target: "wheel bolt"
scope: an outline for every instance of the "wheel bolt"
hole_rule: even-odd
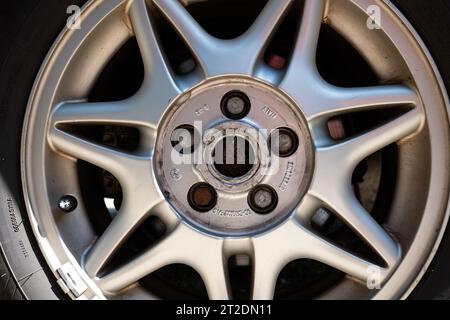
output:
[[[272,152],[276,154],[281,157],[288,157],[295,153],[298,148],[299,144],[298,138],[295,132],[288,128],[279,128],[271,135],[270,142]]]
[[[248,203],[252,210],[259,214],[267,214],[273,211],[276,207],[278,203],[278,197],[276,191],[271,187],[267,185],[260,185],[251,190],[248,196]]]
[[[193,126],[189,125],[183,125],[178,127],[172,132],[171,139],[171,144],[178,152],[182,154],[186,154],[193,153],[195,149],[195,130]]]
[[[223,98],[221,104],[221,108],[224,115],[228,118],[234,120],[239,120],[247,116],[250,110],[250,101],[248,97],[243,92],[237,91],[231,91],[226,94]]]
[[[213,209],[217,202],[217,193],[215,189],[210,185],[206,183],[197,183],[191,187],[188,193],[188,201],[191,207],[195,210],[199,212],[207,212]]]
[[[76,198],[72,196],[68,195],[61,197],[58,202],[58,206],[61,211],[68,213],[74,211],[77,207],[78,203]]]

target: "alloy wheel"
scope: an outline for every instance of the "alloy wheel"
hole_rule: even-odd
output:
[[[230,299],[235,295],[230,275],[229,259],[235,257],[251,270],[249,297],[255,299],[272,299],[277,292],[277,280],[285,267],[294,261],[315,261],[339,274],[316,298],[389,298],[403,296],[413,288],[439,240],[437,231],[447,217],[442,213],[448,199],[448,177],[437,174],[448,161],[448,118],[442,116],[447,106],[440,79],[421,41],[390,3],[374,1],[384,15],[381,30],[368,30],[366,10],[373,1],[310,0],[300,1],[268,1],[248,30],[234,39],[221,39],[208,33],[187,9],[198,4],[173,0],[112,1],[89,2],[83,10],[81,30],[68,30],[57,41],[43,68],[32,95],[26,120],[22,153],[25,196],[36,238],[53,272],[66,268],[79,280],[70,294],[77,298],[150,298],[156,295],[140,281],[163,267],[178,264],[187,265],[198,273],[210,299]],[[257,163],[233,176],[224,168],[207,161],[205,165],[173,163],[173,135],[178,127],[194,126],[195,121],[201,122],[202,160],[212,156],[217,142],[228,137],[242,139],[255,151]],[[338,86],[325,77],[318,66],[321,30],[329,26],[355,47],[379,80],[373,85]],[[110,60],[130,38],[137,41],[144,72],[141,87],[127,98],[111,101],[90,101],[87,97]],[[377,162],[390,147],[395,153],[395,192],[382,219],[373,214],[374,195],[365,202],[364,184],[354,177],[363,164]],[[120,199],[108,207],[111,220],[99,233],[92,227],[85,187],[78,176],[83,162],[99,168],[120,190]],[[159,37],[158,19],[163,19],[171,25],[190,53],[192,66],[187,72],[176,72]],[[291,51],[284,57],[264,58],[284,19],[293,12],[300,21]],[[133,253],[115,263],[122,247],[152,218],[152,237]],[[272,130],[279,130],[291,145],[285,155],[270,152]],[[380,114],[383,120],[352,131],[346,126],[347,117],[371,117]],[[110,144],[104,134],[105,128],[126,128],[124,145]],[[380,174],[375,173],[375,194],[381,194]],[[281,172],[268,174],[276,159]],[[94,138],[95,127],[103,129],[101,139]],[[252,136],[247,129],[267,129]],[[130,135],[135,138],[131,146],[127,142]],[[71,203],[67,196],[77,199],[77,204]]]

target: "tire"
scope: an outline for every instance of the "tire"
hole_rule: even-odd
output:
[[[55,40],[65,25],[68,16],[65,12],[69,6],[75,4],[82,7],[86,0],[23,0],[19,2],[8,1],[2,6],[4,10],[0,14],[0,167],[0,299],[20,300],[25,299],[63,299],[67,297],[61,289],[41,254],[33,234],[24,203],[21,183],[20,152],[22,126],[29,96],[42,63]],[[432,55],[444,80],[447,90],[450,91],[450,3],[446,0],[423,1],[419,0],[395,0],[394,3],[410,21],[421,36]],[[415,299],[450,299],[450,228],[447,228],[440,246],[430,266],[419,284],[410,296]]]

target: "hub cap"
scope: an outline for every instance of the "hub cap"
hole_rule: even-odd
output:
[[[192,225],[214,234],[230,236],[241,236],[267,230],[285,219],[298,204],[306,191],[312,174],[313,150],[308,128],[296,105],[285,95],[270,85],[249,78],[232,76],[218,78],[206,82],[180,96],[173,104],[161,123],[155,150],[155,159],[157,176],[162,190],[175,210]],[[200,182],[206,182],[219,192],[216,205],[207,212],[200,212],[190,204],[186,195],[186,187],[194,185]],[[278,205],[264,215],[247,201],[249,192],[261,183],[270,186],[279,200]],[[193,154],[181,154],[173,148],[172,132],[183,126],[194,126],[196,134],[201,137],[192,139],[198,142]],[[275,146],[269,151],[269,142],[274,139],[282,144],[283,134],[278,134],[279,128],[289,127],[294,140],[302,142],[287,156],[281,157]],[[229,113],[246,115],[238,121],[230,119]],[[180,173],[176,177],[170,176],[173,171]],[[258,200],[264,196],[260,190]],[[227,107],[231,112],[223,112]]]

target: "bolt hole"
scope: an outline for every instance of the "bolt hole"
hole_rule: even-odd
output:
[[[211,210],[216,206],[217,202],[217,193],[215,189],[210,185],[206,183],[197,183],[191,187],[188,193],[188,201],[191,207],[195,210],[199,212],[207,212]]]
[[[299,140],[297,135],[292,129],[286,128],[278,128],[272,133],[269,139],[269,144],[271,152],[276,155],[283,158],[289,157],[293,155],[297,150],[299,146]]]
[[[228,118],[232,120],[240,120],[244,118],[249,114],[251,106],[251,102],[246,94],[240,91],[231,91],[226,94],[223,98],[221,102],[221,109],[223,114]]]
[[[259,214],[268,214],[274,211],[278,204],[278,196],[275,190],[271,186],[265,185],[259,185],[252,189],[248,195],[248,203],[251,209],[255,212]]]

